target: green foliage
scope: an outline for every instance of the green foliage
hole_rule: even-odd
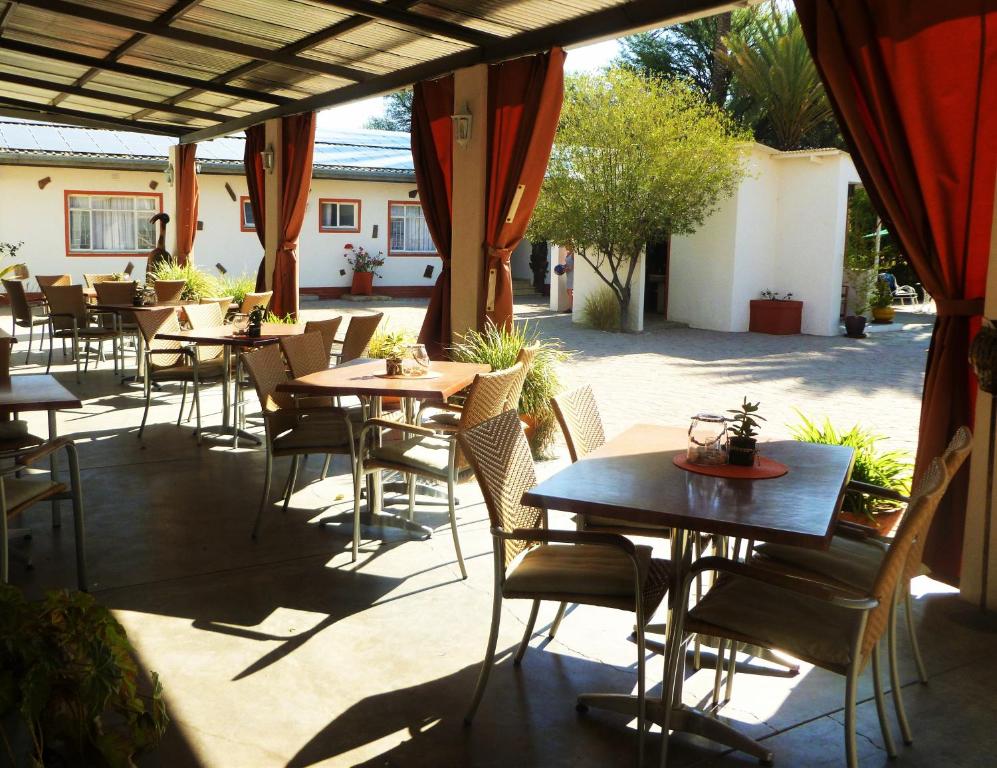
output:
[[[530,327],[528,322],[516,323],[509,329],[497,327],[489,322],[483,331],[470,331],[450,350],[452,359],[459,362],[473,362],[487,364],[495,371],[513,366],[523,346],[535,346],[539,348],[525,381],[518,408],[519,413],[534,417],[536,427],[531,442],[531,448],[535,457],[543,457],[553,443],[556,432],[556,421],[550,399],[561,391],[558,366],[570,356],[559,339],[542,339],[536,326]]]
[[[24,263],[16,261],[18,252],[23,245],[23,240],[16,243],[0,242],[0,262],[9,259],[15,262],[0,268],[0,279],[5,279],[16,274],[25,267]]]
[[[414,94],[412,88],[407,88],[389,94],[383,97],[385,115],[368,119],[363,126],[368,129],[405,132],[411,131],[411,123],[412,105]]]
[[[605,331],[618,331],[620,327],[620,321],[619,304],[613,291],[606,286],[590,293],[586,297],[581,315],[584,323],[593,328]]]
[[[893,296],[888,283],[884,280],[877,279],[876,284],[871,297],[870,301],[872,308],[882,309],[891,307],[893,302]]]
[[[618,298],[621,327],[627,328],[633,274],[646,243],[675,234],[691,234],[716,207],[718,201],[732,195],[744,174],[739,145],[746,138],[721,109],[707,103],[691,86],[617,68],[600,75],[577,75],[566,79],[564,106],[541,194],[530,224],[529,239],[576,244],[576,254],[585,259]]]
[[[256,281],[256,277],[244,273],[236,277],[230,277],[227,275],[217,280],[217,284],[219,292],[218,296],[232,296],[234,303],[241,304],[247,294],[255,292]]]
[[[760,402],[750,403],[745,396],[742,405],[739,409],[730,409],[726,412],[735,414],[730,420],[734,425],[728,427],[728,432],[735,437],[747,439],[754,438],[758,433],[757,428],[761,428],[758,422],[767,420],[758,414]]]
[[[840,445],[853,448],[857,452],[851,479],[891,489],[905,495],[910,494],[913,466],[908,453],[898,450],[881,450],[877,444],[886,438],[856,424],[845,432],[838,431],[827,418],[820,426],[797,410],[801,423],[790,426],[791,435],[798,441],[830,445]],[[895,502],[876,498],[856,492],[848,492],[845,497],[843,507],[846,511],[870,516],[879,512],[892,511],[896,508]]]
[[[407,330],[391,331],[385,326],[373,335],[368,345],[366,356],[372,358],[381,359],[398,358],[403,356],[407,346],[416,342],[415,334]]]
[[[262,323],[275,324],[285,324],[292,325],[297,322],[294,316],[290,313],[288,313],[283,316],[278,315],[268,310],[263,317]],[[263,307],[256,307],[253,311],[256,309],[263,309]],[[252,310],[249,314],[252,315]]]
[[[197,302],[202,298],[229,295],[221,293],[221,287],[216,277],[191,263],[180,265],[173,258],[158,261],[147,275],[147,281],[158,280],[184,280],[186,284],[181,295],[183,301]]]
[[[107,610],[86,593],[50,592],[42,602],[29,603],[17,588],[0,584],[0,716],[15,711],[33,740],[32,765],[43,766],[46,752],[55,748],[67,758],[66,764],[113,767],[134,765],[132,756],[159,743],[168,721],[157,674],[151,673],[151,692],[141,692],[138,666],[124,629]],[[6,744],[10,739],[0,730]]]

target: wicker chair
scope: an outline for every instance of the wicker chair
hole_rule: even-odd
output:
[[[58,286],[66,286],[71,284],[72,280],[71,276],[67,274],[63,274],[61,275],[36,275],[35,278],[40,290],[53,285]]]
[[[50,370],[53,351],[53,342],[55,338],[72,339],[77,383],[80,383],[80,342],[98,341],[98,356],[102,354],[103,341],[112,341],[114,371],[118,371],[118,361],[116,340],[119,336],[118,327],[103,327],[91,324],[99,319],[101,313],[96,313],[87,307],[84,298],[82,285],[59,286],[45,287],[44,292],[49,308],[49,353],[46,374]],[[88,355],[83,369],[88,371],[89,357]]]
[[[342,322],[343,316],[337,316],[329,319],[316,321],[306,321],[304,332],[306,334],[315,331],[321,333],[327,353],[328,362],[326,368],[333,363],[333,354],[332,350],[333,346],[336,342],[336,335]]]
[[[674,604],[681,610],[688,604],[690,587],[695,575],[711,571],[720,576],[705,597],[689,611],[684,631],[767,648],[777,648],[814,665],[846,677],[845,712],[845,739],[847,768],[856,768],[858,762],[855,728],[858,677],[871,659],[877,710],[887,753],[894,758],[896,751],[887,717],[879,670],[879,642],[895,614],[896,599],[906,571],[908,558],[918,541],[922,539],[947,485],[947,469],[937,457],[923,476],[899,530],[883,556],[872,583],[862,590],[842,590],[827,584],[720,557],[705,557],[693,565]],[[682,688],[668,683],[680,679],[680,660],[685,643],[676,641],[668,651],[662,710],[666,713],[662,731],[667,735],[673,694],[678,699]],[[667,737],[663,742],[662,765],[667,763]]]
[[[266,291],[255,293],[246,293],[240,305],[238,312],[239,315],[248,315],[255,307],[260,306],[267,308],[269,305],[274,291]]]
[[[25,361],[25,365],[29,363],[32,343],[33,343],[33,331],[35,327],[45,328],[49,323],[48,317],[43,314],[35,314],[35,309],[43,309],[43,302],[32,302],[27,299],[23,281],[3,279],[2,282],[7,294],[10,303],[13,322],[15,327],[30,329]],[[43,331],[40,331],[39,350],[43,348]]]
[[[460,472],[470,468],[454,437],[465,430],[497,415],[504,410],[509,391],[520,374],[522,366],[518,363],[510,368],[476,376],[471,386],[456,432],[448,435],[440,435],[425,427],[381,418],[371,419],[366,422],[360,434],[361,451],[358,457],[354,477],[354,525],[353,560],[357,559],[360,534],[360,493],[364,474],[386,469],[401,472],[408,477],[408,509],[410,519],[414,511],[415,481],[416,476],[427,477],[447,483],[449,516],[456,555],[462,578],[467,578],[459,541],[455,511],[455,487]],[[405,438],[370,447],[368,455],[363,455],[369,433],[381,429],[397,430],[405,434]]]
[[[224,325],[224,315],[220,304],[216,302],[211,303],[191,304],[184,305],[183,310],[191,329],[215,328]],[[217,346],[197,345],[196,349],[199,361],[203,363],[222,359],[224,352],[224,346]]]
[[[840,523],[828,549],[820,551],[767,543],[755,546],[753,564],[782,571],[797,576],[826,582],[839,589],[866,592],[871,588],[889,546],[889,540],[870,535],[864,529]],[[915,629],[909,582],[921,572],[925,536],[918,536],[908,556],[889,627],[888,646],[891,682],[897,715],[904,742],[912,744],[912,735],[902,702],[896,647],[896,606],[903,602],[912,651],[921,684],[927,683],[927,675]],[[946,492],[949,483],[966,460],[972,448],[972,432],[966,427],[959,427],[941,458],[946,472],[942,493]],[[849,490],[911,504],[910,499],[891,490],[854,481],[849,486]],[[931,515],[923,522],[925,534],[930,528],[932,519]]]
[[[148,415],[154,382],[182,382],[182,396],[177,423],[178,428],[182,420],[189,382],[193,384],[193,400],[197,418],[195,434],[198,444],[201,444],[200,386],[203,381],[226,381],[226,374],[221,357],[201,363],[199,353],[178,341],[159,338],[157,334],[164,332],[175,333],[181,331],[175,310],[169,307],[158,310],[136,313],[136,319],[145,343],[145,407],[137,438],[142,438]]]
[[[234,299],[234,296],[221,296],[219,297],[202,297],[198,300],[200,304],[217,304],[221,311],[221,315],[223,322],[227,317]]]
[[[9,576],[8,518],[18,515],[37,503],[58,499],[70,499],[73,507],[77,578],[78,587],[82,592],[88,589],[86,568],[83,507],[79,465],[76,447],[72,440],[64,437],[49,441],[27,451],[17,454],[15,462],[12,466],[5,467],[0,475],[0,581],[7,584]],[[64,483],[42,478],[38,475],[20,476],[25,470],[33,467],[41,460],[61,450],[66,452],[70,474],[70,484],[68,488]]]
[[[84,273],[83,276],[86,287],[94,289],[97,283],[109,281],[116,281],[118,276],[115,274],[104,274]]]
[[[107,281],[100,281],[94,284],[98,304],[117,305],[132,305],[135,296],[136,282],[132,281],[122,281],[111,280]],[[120,332],[122,345],[121,354],[123,359],[124,351],[123,347],[124,335],[135,336],[138,332],[138,327],[133,312],[122,311],[117,313],[118,328]]]
[[[351,316],[340,351],[334,354],[337,364],[351,361],[363,355],[383,316],[382,312],[373,314],[355,315]]]
[[[259,397],[264,420],[266,436],[266,468],[263,491],[251,538],[257,539],[263,512],[269,500],[274,456],[292,456],[292,465],[284,496],[283,509],[286,513],[298,471],[299,457],[314,453],[350,455],[352,467],[356,457],[352,424],[346,413],[340,409],[329,407],[310,409],[299,409],[290,395],[275,391],[278,385],[289,380],[280,351],[276,345],[268,345],[244,356],[244,365]]]
[[[162,280],[156,279],[154,282],[154,289],[156,296],[157,304],[164,305],[175,305],[181,303],[183,292],[186,286],[186,280]]]
[[[494,579],[492,622],[485,657],[465,722],[470,723],[483,696],[495,654],[503,598],[533,600],[533,607],[514,661],[518,666],[528,646],[541,600],[568,601],[634,612],[636,616],[638,713],[638,761],[642,756],[646,730],[644,710],[645,694],[645,654],[643,629],[667,592],[670,576],[669,562],[651,558],[651,547],[637,546],[623,536],[547,529],[545,511],[521,504],[522,494],[536,484],[533,460],[516,412],[511,410],[458,433],[457,441],[472,466],[487,507],[493,539]]]

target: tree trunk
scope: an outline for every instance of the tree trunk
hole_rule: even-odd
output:
[[[622,290],[618,296],[620,307],[620,328],[621,332],[630,332],[630,326],[629,309],[631,298],[631,292],[628,287]]]
[[[732,25],[732,11],[716,16],[716,22],[717,26],[710,72],[711,86],[710,101],[720,108],[725,106],[728,87],[728,68],[723,59],[726,49],[723,38],[730,34]]]

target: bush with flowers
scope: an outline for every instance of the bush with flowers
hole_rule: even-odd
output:
[[[385,264],[385,259],[382,252],[378,252],[377,256],[374,256],[361,245],[355,248],[351,243],[345,246],[346,252],[344,256],[355,272],[367,272],[372,273],[377,277],[381,277],[381,274],[376,271]]]

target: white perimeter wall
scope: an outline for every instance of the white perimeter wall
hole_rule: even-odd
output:
[[[145,253],[128,256],[66,256],[64,191],[71,190],[102,192],[154,192],[163,194],[164,209],[173,219],[172,190],[161,172],[96,170],[55,167],[28,167],[0,165],[0,241],[24,241],[22,253],[32,275],[68,273],[80,281],[84,272],[115,272],[123,270],[129,260],[135,264],[135,277],[144,276]],[[374,285],[432,287],[442,264],[436,255],[388,256],[388,201],[418,202],[407,197],[415,183],[402,183],[313,179],[300,240],[300,283],[302,287],[337,287],[350,285],[351,271],[344,258],[345,244],[362,245],[372,252],[384,251],[387,261]],[[256,273],[263,252],[255,232],[240,232],[240,196],[249,195],[244,176],[200,175],[200,218],[204,228],[196,234],[193,255],[195,263],[211,271],[220,262],[231,274]],[[360,233],[324,233],[319,231],[319,202],[321,198],[361,199]],[[38,189],[37,180],[49,176],[53,180],[43,189]],[[223,185],[228,182],[238,198],[234,202]],[[433,266],[432,278],[422,277],[427,264]],[[150,180],[159,183],[156,191],[149,188]]]
[[[580,254],[576,254],[574,261],[575,276],[574,280],[572,314],[572,322],[582,323],[582,312],[587,297],[594,292],[609,288],[597,274],[593,268]],[[645,258],[641,255],[633,276],[631,286],[631,301],[629,307],[629,331],[642,331],[644,314],[644,290]],[[552,276],[564,284],[564,277]],[[608,275],[608,265],[602,267]],[[563,254],[559,260],[563,264]]]

